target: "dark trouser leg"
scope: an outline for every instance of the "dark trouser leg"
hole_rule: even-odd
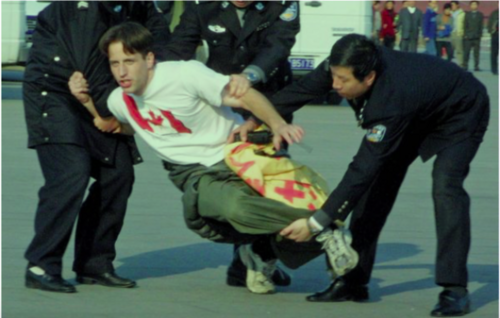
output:
[[[440,58],[442,58],[442,51],[443,45],[443,41],[436,41],[436,56]]]
[[[474,57],[475,69],[477,69],[479,68],[480,58],[480,39],[474,39],[472,42],[474,53]]]
[[[491,69],[492,73],[497,74],[498,74],[498,61],[499,45],[499,41],[498,32],[492,34],[491,45]]]
[[[375,258],[377,243],[380,233],[393,206],[398,192],[406,174],[409,166],[415,159],[417,155],[418,144],[407,142],[402,142],[403,146],[407,143],[408,147],[402,147],[398,151],[384,166],[375,180],[361,200],[354,209],[350,224],[350,228],[353,238],[352,246],[359,254],[360,259],[357,267],[345,276],[346,281],[355,285],[365,285],[369,282],[373,268]]]
[[[39,201],[35,219],[35,235],[25,254],[26,259],[30,262],[41,267],[50,274],[54,275],[61,274],[62,268],[62,258],[68,243],[74,223],[80,210],[81,205],[90,176],[90,155],[85,149],[77,146],[64,144],[42,145],[36,148],[45,183],[39,192]]]
[[[408,52],[409,50],[409,39],[401,39],[400,46],[400,50],[404,52]]]
[[[409,52],[417,52],[418,39],[411,39],[409,42]]]
[[[451,42],[444,42],[444,47],[446,51],[447,57],[447,61],[451,62],[453,58],[453,50]]]
[[[472,40],[464,39],[463,44],[463,62],[462,67],[466,69],[468,68],[470,53],[472,46]]]
[[[466,265],[470,242],[470,199],[463,186],[464,181],[468,174],[470,164],[476,154],[483,137],[481,133],[444,150],[438,154],[434,163],[433,174],[433,194],[438,242],[436,272],[436,284],[443,286],[452,285],[466,287],[468,278]]]
[[[114,270],[112,263],[116,256],[115,245],[119,234],[123,225],[128,199],[131,193],[134,180],[134,175],[132,159],[129,149],[125,142],[118,142],[114,166],[104,165],[96,160],[92,161],[92,175],[95,181],[90,188],[89,194],[82,207],[79,217],[75,241],[75,261],[72,269],[77,273],[100,274]]]
[[[384,46],[390,48],[390,49],[394,49],[395,43],[395,38],[393,37],[385,37],[383,40],[383,42]]]

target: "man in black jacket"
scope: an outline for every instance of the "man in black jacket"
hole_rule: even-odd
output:
[[[180,23],[176,28],[173,34],[172,39],[167,46],[167,60],[188,60],[194,57],[198,46],[202,40],[206,41],[209,51],[207,66],[219,73],[226,75],[240,74],[248,80],[252,86],[267,97],[275,93],[292,81],[292,73],[288,59],[291,49],[295,43],[295,38],[300,29],[299,7],[297,2],[289,1],[202,1],[198,4],[188,6],[182,16]]]
[[[287,87],[273,97],[272,101],[280,113],[285,114],[295,111],[312,99],[333,88],[348,100],[356,115],[358,125],[367,130],[357,154],[340,183],[323,206],[308,220],[297,220],[280,233],[299,242],[310,238],[311,232],[307,225],[313,224],[319,229],[331,226],[333,222],[345,220],[350,212],[354,210],[350,226],[353,237],[353,247],[359,254],[359,264],[354,270],[343,277],[336,278],[328,289],[308,297],[308,301],[340,301],[351,300],[360,301],[368,299],[368,284],[374,264],[377,241],[386,219],[391,210],[409,166],[419,155],[425,162],[435,155],[433,174],[433,192],[438,242],[436,272],[436,283],[445,288],[439,297],[439,302],[431,314],[435,316],[465,315],[469,309],[466,262],[470,243],[470,199],[463,186],[470,165],[481,143],[489,121],[489,100],[485,87],[474,77],[457,66],[426,55],[398,52],[378,47],[364,36],[352,34],[344,37],[333,46],[330,57],[314,71],[299,81]],[[249,122],[245,129],[253,125]]]
[[[474,71],[480,71],[479,67],[480,55],[480,44],[483,31],[484,23],[484,17],[482,13],[478,11],[479,1],[470,1],[470,11],[465,13],[464,24],[464,41],[463,45],[464,49],[464,53],[463,68],[467,70],[468,68],[470,54],[471,50],[474,50]]]
[[[300,29],[299,5],[296,1],[202,1],[187,7],[181,18],[180,24],[176,27],[171,40],[167,46],[167,60],[188,60],[194,58],[196,51],[202,40],[206,41],[209,49],[209,56],[206,65],[217,72],[226,75],[240,75],[238,78],[268,97],[292,82],[292,73],[288,59],[291,49],[295,43],[295,38]],[[245,276],[246,270],[237,257],[228,269],[227,283],[232,286],[245,286]],[[285,286],[290,284],[290,277],[278,268],[273,277],[275,284]],[[293,117],[291,113],[284,118],[288,123],[292,122]],[[248,112],[241,111],[245,117]]]
[[[33,44],[27,64],[23,91],[25,112],[29,138],[28,147],[36,149],[46,184],[40,189],[35,222],[35,235],[25,254],[29,263],[26,272],[25,280],[26,287],[58,292],[72,293],[76,291],[75,287],[62,278],[62,259],[77,216],[78,220],[75,239],[75,257],[73,268],[80,283],[100,284],[112,287],[134,287],[136,282],[118,276],[114,273],[115,243],[122,227],[128,199],[134,180],[133,164],[142,161],[133,139],[119,135],[104,133],[98,130],[112,131],[118,124],[107,108],[106,101],[112,90],[117,86],[109,70],[108,62],[98,49],[99,37],[111,26],[130,20],[144,24],[155,34],[157,55],[162,58],[161,50],[166,44],[169,34],[165,21],[152,2],[55,1],[39,14],[33,40]],[[69,78],[76,71],[82,72],[91,84],[89,93],[95,101],[96,111],[90,113],[72,96],[68,87]],[[91,178],[95,179],[85,200],[84,195]]]

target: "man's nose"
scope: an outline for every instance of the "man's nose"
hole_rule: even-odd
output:
[[[342,87],[340,81],[338,79],[334,79],[333,82],[332,88],[335,90],[340,90]]]
[[[125,65],[120,65],[119,68],[119,73],[121,77],[123,77],[127,75],[127,69]]]

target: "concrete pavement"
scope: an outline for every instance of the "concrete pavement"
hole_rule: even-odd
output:
[[[186,229],[181,214],[180,192],[170,183],[157,158],[140,140],[139,145],[146,162],[136,167],[136,181],[124,227],[117,245],[118,256],[115,262],[118,273],[137,280],[139,287],[131,290],[110,289],[98,286],[77,286],[78,294],[58,294],[26,289],[23,277],[26,264],[23,254],[33,235],[33,221],[37,200],[37,192],[43,181],[34,150],[26,149],[27,137],[21,100],[2,100],[2,318],[112,317],[129,318],[144,317],[288,317],[385,317],[427,317],[435,303],[440,289],[433,284],[433,275],[436,243],[431,192],[431,163],[415,162],[411,168],[380,240],[377,262],[370,285],[371,300],[364,304],[352,303],[307,304],[303,297],[328,285],[323,257],[295,271],[290,271],[294,280],[292,286],[279,289],[278,295],[253,295],[244,288],[233,288],[225,285],[225,271],[231,259],[232,247],[204,241]],[[472,312],[468,317],[498,317],[498,246],[498,187],[498,78],[487,71],[475,74],[488,88],[492,102],[492,115],[489,130],[474,162],[466,186],[472,201],[473,238],[469,261]],[[295,159],[306,163],[323,174],[333,188],[340,179],[358,147],[364,132],[357,128],[352,111],[347,107],[332,107],[308,106],[298,112],[295,121],[307,130],[306,143],[314,149],[311,154],[294,145],[291,151]],[[73,282],[75,275],[71,270],[73,247],[71,241],[64,259],[64,277]]]

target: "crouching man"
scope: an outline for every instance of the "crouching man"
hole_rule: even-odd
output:
[[[113,133],[137,134],[150,146],[163,161],[173,183],[184,193],[183,201],[187,225],[203,237],[217,242],[244,243],[238,253],[247,269],[246,288],[255,293],[265,294],[275,292],[271,278],[277,258],[290,268],[295,268],[323,253],[321,245],[317,241],[296,243],[276,235],[292,221],[311,217],[311,210],[292,207],[272,199],[261,196],[230,170],[224,161],[224,150],[228,136],[243,123],[241,116],[233,112],[231,108],[244,108],[265,122],[273,132],[275,149],[279,149],[283,139],[290,144],[300,141],[304,133],[301,127],[288,124],[280,117],[266,98],[255,90],[242,87],[230,77],[218,74],[196,61],[155,63],[155,57],[151,50],[153,40],[149,31],[138,24],[129,22],[112,28],[100,40],[100,48],[108,57],[112,73],[120,86],[108,98],[108,108],[122,124]],[[330,231],[326,230],[319,238],[335,270],[342,274],[357,265],[357,254],[348,245],[343,230]],[[86,82],[79,73],[75,73],[70,82],[73,94],[90,110],[93,106],[87,95]]]

